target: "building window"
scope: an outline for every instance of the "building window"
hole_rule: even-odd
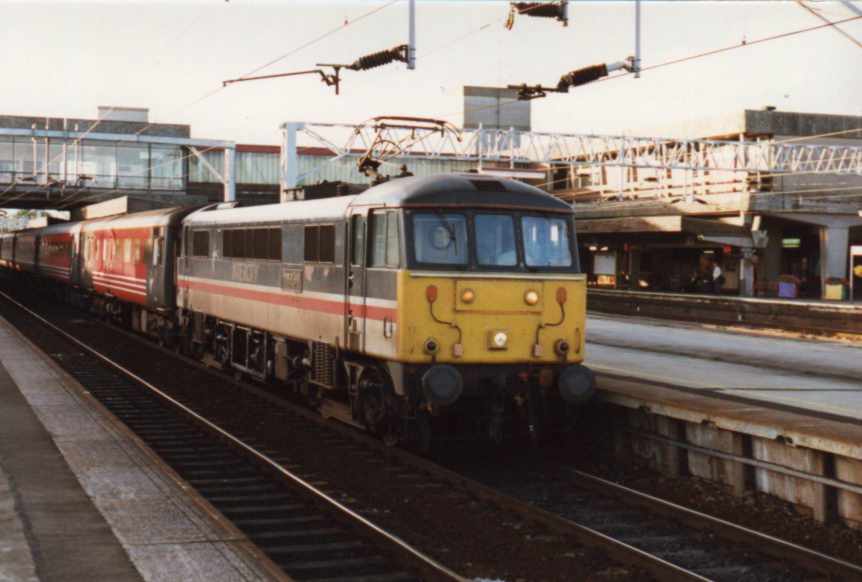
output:
[[[315,225],[315,226],[305,226],[304,237],[305,241],[304,258],[305,262],[312,262],[331,263],[335,261],[335,225]]]
[[[209,231],[194,231],[192,237],[192,255],[199,257],[209,257]]]

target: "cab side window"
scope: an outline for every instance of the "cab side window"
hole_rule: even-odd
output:
[[[371,217],[371,253],[369,267],[390,267],[397,268],[400,263],[400,238],[399,215],[397,211],[379,211],[373,213]]]
[[[363,261],[365,244],[365,227],[364,218],[358,214],[351,217],[351,233],[352,239],[351,264],[355,266],[363,265]]]

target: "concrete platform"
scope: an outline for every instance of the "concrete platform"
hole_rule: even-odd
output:
[[[151,581],[250,581],[287,580],[276,567],[181,479],[71,378],[0,318],[0,581],[126,582]]]
[[[854,420],[862,419],[862,346],[822,340],[802,340],[705,329],[701,326],[657,320],[590,315],[587,326],[587,363],[596,371],[650,381],[667,383],[707,392],[731,394],[760,401],[827,413]]]
[[[755,490],[783,499],[824,522],[837,521],[862,529],[862,346],[815,340],[806,341],[709,330],[695,325],[642,319],[591,316],[588,325],[587,363],[596,371],[600,400],[609,405],[617,429],[615,451],[629,450],[658,470],[674,476],[683,472],[730,486],[739,496]]]

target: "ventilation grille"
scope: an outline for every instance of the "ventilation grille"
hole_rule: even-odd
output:
[[[334,387],[335,381],[335,362],[336,356],[334,348],[326,344],[315,341],[312,345],[312,381],[316,383],[329,387]]]

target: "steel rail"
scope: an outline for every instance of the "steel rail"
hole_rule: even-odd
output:
[[[380,442],[349,427],[327,421],[315,414],[257,388],[232,379],[227,379],[217,372],[195,361],[184,358],[165,348],[157,348],[168,356],[177,358],[265,398],[360,444],[372,447],[376,451],[415,470],[429,474],[465,491],[481,500],[503,508],[531,522],[541,524],[557,534],[571,536],[584,545],[606,552],[613,560],[642,569],[660,580],[705,582],[710,579],[572,520],[513,497],[440,465],[397,448],[384,447]],[[862,567],[777,539],[772,548],[799,549],[798,555],[808,562],[813,570],[822,571],[824,560],[835,571],[858,578],[862,572]],[[175,401],[150,384],[91,348],[10,297],[0,290],[0,295],[87,351],[146,386],[171,403]],[[693,522],[697,515],[710,522],[699,529],[708,529],[716,523],[725,523],[724,536],[740,543],[759,544],[769,536],[679,506]],[[216,426],[218,432],[286,476],[290,473],[276,462],[252,449],[233,436]],[[669,517],[680,519],[680,511],[667,509],[675,505],[654,497],[656,504],[650,508],[662,516],[674,511]],[[646,504],[651,496],[636,492],[629,500],[632,505]],[[308,490],[316,493],[315,487],[295,475],[293,480]],[[116,329],[121,333],[141,342],[147,341],[128,330]],[[196,418],[202,418],[178,402],[180,409]],[[352,511],[333,500],[333,505],[352,516]],[[468,580],[446,569],[445,574],[457,580]],[[606,490],[598,491],[607,495],[614,495],[609,485]],[[613,487],[619,496],[624,486]],[[326,500],[332,499],[320,491],[319,496]],[[578,472],[586,480],[594,476]],[[385,531],[373,530],[388,538]],[[205,419],[200,419],[208,426],[214,426]],[[787,553],[777,557],[786,560]],[[429,565],[437,564],[432,557]],[[360,516],[360,522],[368,522]],[[770,556],[775,553],[763,551]]]
[[[0,296],[34,318],[53,331],[123,375],[133,380],[196,421],[278,473],[349,517],[413,556],[442,576],[460,582],[469,582],[468,578],[463,577],[393,534],[387,531],[344,505],[299,476],[293,473],[266,455],[253,448],[231,433],[223,429],[173,398],[151,383],[87,345],[4,292],[0,290]]]
[[[850,580],[862,580],[862,566],[848,562],[784,540],[677,504],[576,469],[570,471],[579,478],[578,484],[604,495],[611,495],[674,519],[683,520],[686,524],[699,529],[707,529],[728,538],[756,547],[759,551],[781,560],[802,561],[805,566],[828,575],[837,575]]]
[[[176,358],[280,405],[344,437],[348,438],[414,470],[429,474],[492,505],[501,507],[528,521],[540,524],[558,535],[570,536],[585,546],[605,552],[614,561],[644,570],[662,582],[710,582],[707,578],[584,525],[505,494],[428,460],[403,450],[385,446],[378,441],[347,426],[332,423],[311,412],[271,395],[260,389],[223,376],[207,366],[180,356],[166,348],[155,346],[167,356]],[[147,381],[92,348],[14,299],[1,290],[1,296],[79,347],[150,390],[155,394],[221,435],[235,445],[250,453],[270,467],[352,517],[357,514],[269,458],[175,400]],[[357,516],[358,520],[415,556],[445,576],[460,582],[470,581],[413,548],[396,536],[384,531],[361,516]],[[147,340],[124,329],[115,330],[142,343]]]

